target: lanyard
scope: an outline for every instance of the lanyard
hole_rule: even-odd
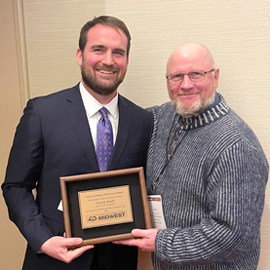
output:
[[[180,123],[181,116],[177,114],[175,114],[174,119],[171,126],[169,134],[167,139],[166,146],[166,161],[160,173],[161,174],[163,173],[170,162],[175,153],[178,148],[180,144],[180,142],[176,145],[174,149],[169,145],[173,143],[173,141],[177,141],[179,137],[179,135],[177,134],[181,128]],[[184,135],[183,135],[182,139],[187,135],[186,131]]]

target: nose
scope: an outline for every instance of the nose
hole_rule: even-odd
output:
[[[102,58],[102,63],[108,66],[110,66],[114,64],[114,62],[113,57],[111,52],[107,51],[104,55],[103,60]]]
[[[192,82],[187,74],[185,74],[181,83],[181,89],[186,90],[187,90],[193,87],[193,82]]]

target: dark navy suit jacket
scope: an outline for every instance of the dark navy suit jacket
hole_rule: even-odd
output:
[[[89,270],[93,258],[94,250],[89,250],[69,264],[58,261],[44,254],[36,254],[40,247],[45,241],[56,235],[63,236],[64,230],[63,213],[57,209],[61,199],[59,183],[59,177],[63,176],[90,173],[99,171],[94,147],[86,113],[80,93],[78,84],[77,86],[44,97],[40,97],[29,100],[16,131],[15,137],[8,164],[5,181],[2,186],[4,196],[8,207],[10,218],[16,224],[28,243],[23,269],[29,270],[50,269],[72,269]],[[119,123],[117,137],[110,161],[108,165],[108,170],[145,166],[148,146],[152,130],[152,114],[141,108],[119,94]],[[137,249],[133,247],[122,246],[109,243],[98,246],[104,269],[136,269]],[[35,187],[37,191],[36,201],[32,195],[32,191]]]

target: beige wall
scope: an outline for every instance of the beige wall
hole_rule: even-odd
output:
[[[17,35],[15,31],[15,19],[13,15],[13,3],[9,0],[0,1],[0,57],[1,61],[0,68],[0,79],[1,83],[0,98],[0,124],[1,128],[0,139],[1,144],[0,151],[0,169],[1,185],[4,178],[8,157],[17,123],[22,112],[22,108],[24,101],[24,90],[20,82],[22,73],[18,71],[21,64],[18,60],[16,39]],[[15,225],[9,221],[8,216],[7,209],[4,203],[4,199],[0,195],[0,210],[1,214],[0,223],[0,269],[11,270],[16,270],[20,269],[22,263],[24,250],[25,250],[25,240],[23,239]]]
[[[205,44],[213,53],[220,71],[220,83],[218,91],[222,93],[231,106],[255,130],[270,162],[270,126],[267,122],[270,116],[269,101],[270,80],[267,73],[270,68],[270,29],[270,0],[247,0],[243,1],[223,0],[188,0],[184,1],[142,0],[103,1],[95,0],[24,0],[22,4],[24,19],[19,25],[25,24],[26,63],[18,61],[22,58],[17,58],[16,35],[14,27],[17,16],[13,17],[12,4],[10,0],[3,0],[0,5],[1,57],[1,81],[4,86],[1,91],[1,112],[1,174],[4,178],[4,171],[15,127],[21,113],[21,106],[28,90],[31,97],[50,93],[76,84],[80,78],[80,74],[75,57],[81,25],[96,15],[105,14],[117,16],[126,22],[132,34],[132,42],[129,69],[125,82],[120,86],[120,92],[143,107],[160,104],[168,100],[164,76],[167,58],[172,50],[181,43],[193,41]],[[1,242],[1,265],[4,261],[7,270],[16,270],[21,263],[24,243],[15,226],[8,221],[6,208],[1,197],[0,204],[4,217],[1,221],[0,228],[5,240]],[[259,270],[269,269],[268,243],[270,239],[270,190],[268,186],[262,225],[262,249]],[[148,258],[140,260],[140,269],[151,269]],[[14,247],[21,252],[8,266],[7,262],[12,257]],[[22,1],[13,0],[14,4]]]

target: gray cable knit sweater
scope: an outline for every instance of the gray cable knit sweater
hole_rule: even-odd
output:
[[[149,195],[157,194],[162,196],[164,213],[167,229],[158,231],[155,243],[156,251],[153,255],[153,265],[156,270],[170,270],[174,269],[189,270],[217,270],[238,269],[249,270],[256,269],[258,263],[260,250],[260,223],[264,205],[265,189],[268,178],[269,166],[260,144],[253,132],[247,125],[234,111],[230,109],[220,94],[220,102],[215,106],[205,111],[197,117],[185,119],[176,114],[170,103],[150,108],[155,118],[155,127],[149,151],[147,170],[147,190]]]

